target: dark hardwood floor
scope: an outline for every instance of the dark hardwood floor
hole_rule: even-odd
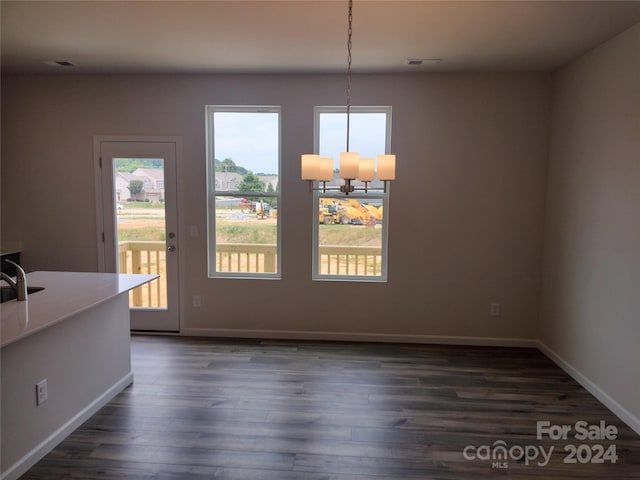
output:
[[[115,398],[23,476],[23,480],[58,479],[103,479],[352,480],[503,479],[640,479],[640,437],[541,353],[533,349],[312,342],[252,341],[150,336],[134,336],[132,342],[135,383]],[[581,420],[595,426],[602,421],[617,428],[617,439],[576,441],[574,427],[566,440],[536,439],[536,421],[548,421],[552,425],[572,425]],[[508,456],[498,465],[485,455],[497,452],[505,444]],[[539,457],[528,461],[518,456],[525,450],[531,458],[535,449]],[[539,448],[547,452],[554,447],[546,466]],[[571,457],[564,447],[573,443],[577,456]],[[610,463],[613,445],[618,458],[616,463]],[[605,463],[590,462],[601,457]]]

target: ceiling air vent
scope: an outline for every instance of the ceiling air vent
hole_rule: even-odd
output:
[[[442,62],[442,59],[419,59],[413,58],[415,59],[408,59],[407,61],[407,65],[413,66],[430,65],[436,65]]]
[[[74,67],[75,65],[73,62],[69,61],[45,61],[44,63],[49,66],[53,66],[55,67],[59,66],[66,67]]]

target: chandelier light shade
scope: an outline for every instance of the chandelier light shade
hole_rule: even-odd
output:
[[[348,179],[352,180],[358,178],[359,168],[359,154],[355,152],[340,152],[340,177],[344,179]]]
[[[333,168],[333,158],[328,158],[320,157],[320,172],[318,178],[319,181],[327,182],[333,180],[334,169]]]
[[[359,161],[359,168],[358,179],[364,182],[369,182],[374,180],[375,168],[375,164],[374,159],[370,158],[361,158]]]
[[[353,0],[348,0],[348,37],[347,48],[348,52],[347,81],[347,116],[346,151],[340,153],[339,164],[340,178],[344,179],[344,185],[334,188],[326,186],[326,182],[334,181],[334,162],[332,158],[324,158],[317,154],[302,154],[301,159],[301,179],[309,181],[310,190],[313,190],[313,181],[322,182],[322,187],[314,190],[329,191],[339,191],[347,195],[357,190],[367,191],[387,190],[387,182],[395,179],[395,169],[396,159],[395,155],[389,154],[377,155],[377,162],[372,158],[360,158],[358,153],[349,151],[351,101],[352,21]],[[368,188],[368,183],[375,180],[376,169],[378,180],[384,182],[384,188]],[[364,183],[364,188],[355,188],[352,183],[355,179]]]
[[[378,179],[382,181],[386,181],[395,180],[395,167],[396,159],[395,155],[391,154],[383,154],[378,156]]]
[[[301,157],[301,176],[303,180],[318,180],[320,173],[320,156],[315,154],[303,154]]]

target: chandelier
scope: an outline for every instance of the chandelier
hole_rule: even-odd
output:
[[[310,189],[323,192],[338,191],[346,195],[358,191],[387,191],[387,182],[395,179],[395,155],[389,154],[382,154],[377,156],[377,169],[376,162],[373,158],[361,158],[357,152],[349,152],[351,102],[351,82],[352,44],[353,0],[349,0],[348,4],[347,79],[347,91],[346,98],[347,102],[346,145],[346,151],[340,153],[339,163],[340,167],[340,177],[344,180],[344,184],[338,187],[327,187],[326,183],[334,180],[334,159],[323,157],[317,154],[302,154],[301,159],[301,179],[309,181]],[[383,188],[372,188],[367,185],[375,179],[376,169],[378,180],[383,182]],[[351,183],[357,179],[365,184],[363,188],[357,188]],[[313,188],[314,181],[323,183],[321,187]]]

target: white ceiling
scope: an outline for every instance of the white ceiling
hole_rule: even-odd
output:
[[[328,72],[345,71],[346,63],[347,1],[305,0],[113,1],[23,1],[1,0],[1,69],[6,72],[139,73],[288,72]],[[451,1],[355,0],[353,14],[353,70],[365,72],[464,71],[552,71],[640,21],[640,1]],[[407,58],[441,58],[443,63],[424,67],[406,66]],[[46,66],[44,61],[72,61],[77,66],[67,68]]]

